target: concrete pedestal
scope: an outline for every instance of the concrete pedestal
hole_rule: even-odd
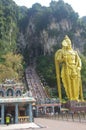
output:
[[[65,105],[65,107],[69,109],[71,111],[77,112],[78,111],[82,111],[86,112],[86,101],[68,101]]]

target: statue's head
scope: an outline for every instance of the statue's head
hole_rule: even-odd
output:
[[[67,48],[71,48],[71,42],[70,38],[66,35],[64,39],[67,44]]]
[[[68,46],[66,40],[63,40],[62,42],[62,46],[65,47],[67,47]]]

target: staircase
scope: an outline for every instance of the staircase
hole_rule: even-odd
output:
[[[28,87],[30,96],[34,97],[37,101],[40,101],[40,99],[44,99],[48,98],[48,96],[41,81],[39,76],[37,74],[34,67],[29,66],[26,70],[25,72],[27,85]]]

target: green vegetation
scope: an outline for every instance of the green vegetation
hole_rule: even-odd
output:
[[[16,53],[17,51],[17,44],[16,44],[18,32],[19,32],[19,26],[18,28],[19,21],[23,18],[23,14],[21,14],[21,10],[18,7],[12,0],[0,0],[0,82],[6,81],[4,80],[7,79],[12,79],[21,80],[23,75],[23,59],[21,55]]]
[[[23,61],[23,57],[19,54],[14,54],[11,52],[7,53],[6,55],[2,55],[2,58],[0,62],[0,82],[3,82],[7,79],[16,79],[14,80],[18,81],[22,80],[23,74],[23,63],[24,65]]]
[[[18,29],[17,28],[17,17],[16,19],[17,13],[17,9],[18,11],[17,7],[14,2],[10,0],[6,1],[4,0],[0,0],[0,53],[3,54],[4,54],[10,51],[14,51],[16,48],[16,41]]]
[[[56,87],[56,81],[55,72],[54,61],[54,57],[52,56],[40,56],[37,60],[37,71],[38,71],[40,76],[42,75],[43,76],[42,81],[43,79],[45,83],[49,83],[47,84],[53,88],[55,85]],[[40,74],[41,71],[41,75]]]

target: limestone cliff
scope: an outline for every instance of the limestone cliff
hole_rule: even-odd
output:
[[[86,36],[85,29],[86,31],[86,26],[85,21],[83,24],[82,18],[79,18],[78,14],[75,12],[74,11],[71,6],[65,3],[61,0],[58,2],[54,3],[54,0],[52,4],[52,1],[51,4],[49,8],[47,7],[43,7],[39,4],[34,4],[31,9],[28,10],[27,20],[27,24],[23,31],[22,29],[22,31],[24,36],[25,45],[28,51],[28,55],[31,57],[32,56],[44,55],[53,53],[55,50],[61,46],[61,42],[66,34],[67,35],[68,35],[72,41],[73,48],[79,50],[82,54],[84,51],[84,47],[86,43]],[[20,45],[21,47],[21,43],[20,41]],[[55,8],[52,7],[55,6]]]

